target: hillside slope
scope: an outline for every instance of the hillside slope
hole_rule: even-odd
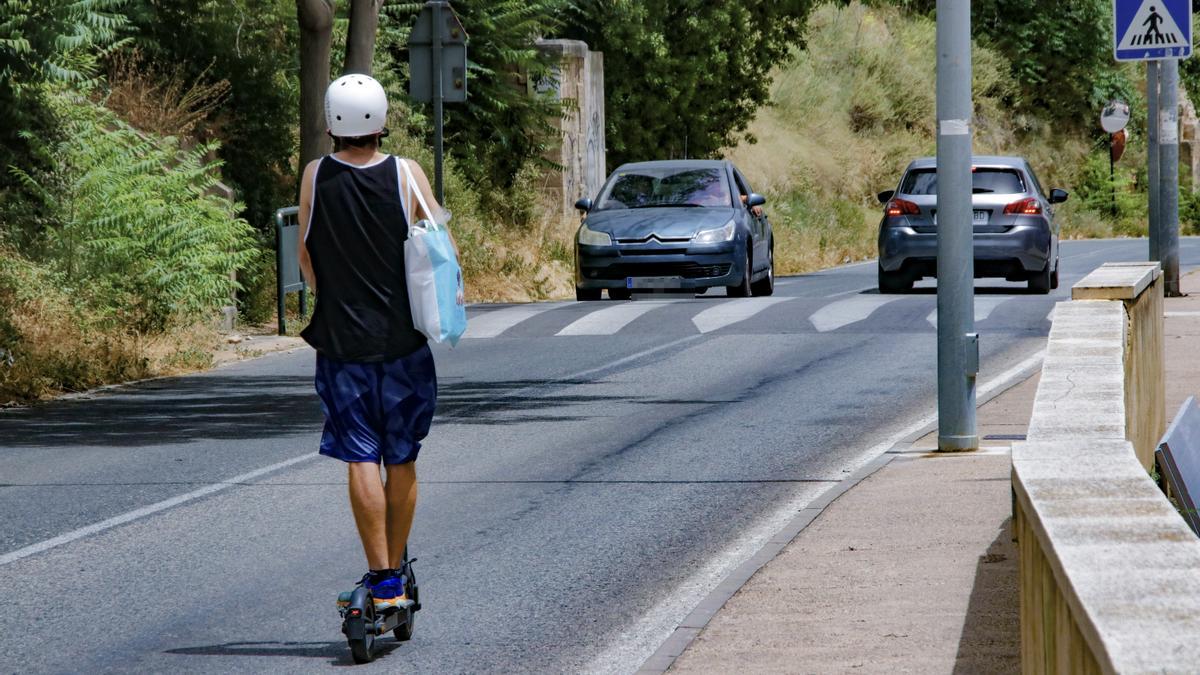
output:
[[[758,141],[729,149],[728,154],[769,199],[768,208],[777,232],[777,263],[780,274],[799,273],[874,256],[876,228],[881,210],[873,195],[895,186],[904,167],[914,157],[935,154],[935,23],[890,7],[869,7],[854,1],[845,6],[828,4],[815,9],[808,24],[807,46],[777,71],[771,105],[762,110],[749,130]],[[1073,191],[1073,199],[1060,210],[1065,237],[1139,234],[1144,206],[1133,191],[1138,167],[1144,165],[1144,153],[1136,133],[1117,180],[1121,197],[1118,218],[1099,211],[1109,204],[1107,154],[1089,119],[1072,128],[1055,128],[1045,120],[1013,114],[1006,103],[1015,94],[1008,61],[995,51],[976,45],[974,51],[975,151],[980,154],[1019,154],[1031,160],[1044,184]]]

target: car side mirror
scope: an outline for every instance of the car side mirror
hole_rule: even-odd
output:
[[[747,208],[752,208],[766,204],[766,199],[763,195],[756,193],[749,193],[746,204]]]
[[[1061,189],[1052,189],[1049,198],[1050,204],[1058,204],[1068,201],[1069,193]]]
[[[593,204],[592,200],[588,198],[580,198],[575,204],[575,208],[580,211],[587,212],[592,208]]]
[[[895,190],[887,190],[877,194],[877,199],[880,204],[886,204],[893,198],[895,194]]]

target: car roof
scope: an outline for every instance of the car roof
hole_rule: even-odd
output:
[[[974,155],[971,159],[972,166],[994,166],[1016,168],[1024,168],[1029,165],[1024,158],[1017,156]],[[923,157],[915,160],[910,163],[908,170],[936,168],[936,157]]]
[[[639,162],[623,164],[616,170],[668,169],[723,168],[730,165],[728,160],[687,159],[689,160],[666,160]]]

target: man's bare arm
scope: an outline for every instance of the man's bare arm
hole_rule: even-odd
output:
[[[429,181],[427,176],[417,161],[405,160],[413,174],[416,183],[429,207],[434,213],[423,215],[441,224],[445,224],[445,220],[449,213],[443,206],[436,201]],[[459,249],[451,231],[450,238],[457,254]]]
[[[299,261],[302,273],[310,288],[316,293],[317,287],[316,280],[308,250],[306,244],[306,240],[312,205],[313,180],[319,160],[314,160],[306,166],[301,179],[300,200],[298,218],[300,228],[298,246]]]

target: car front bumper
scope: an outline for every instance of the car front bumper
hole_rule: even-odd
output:
[[[745,273],[744,245],[738,238],[731,241],[705,245],[648,243],[628,245],[595,246],[576,244],[576,286],[582,289],[601,289],[628,288],[630,279],[677,279],[678,285],[662,285],[664,289],[702,289],[721,286],[733,286],[740,283]]]

